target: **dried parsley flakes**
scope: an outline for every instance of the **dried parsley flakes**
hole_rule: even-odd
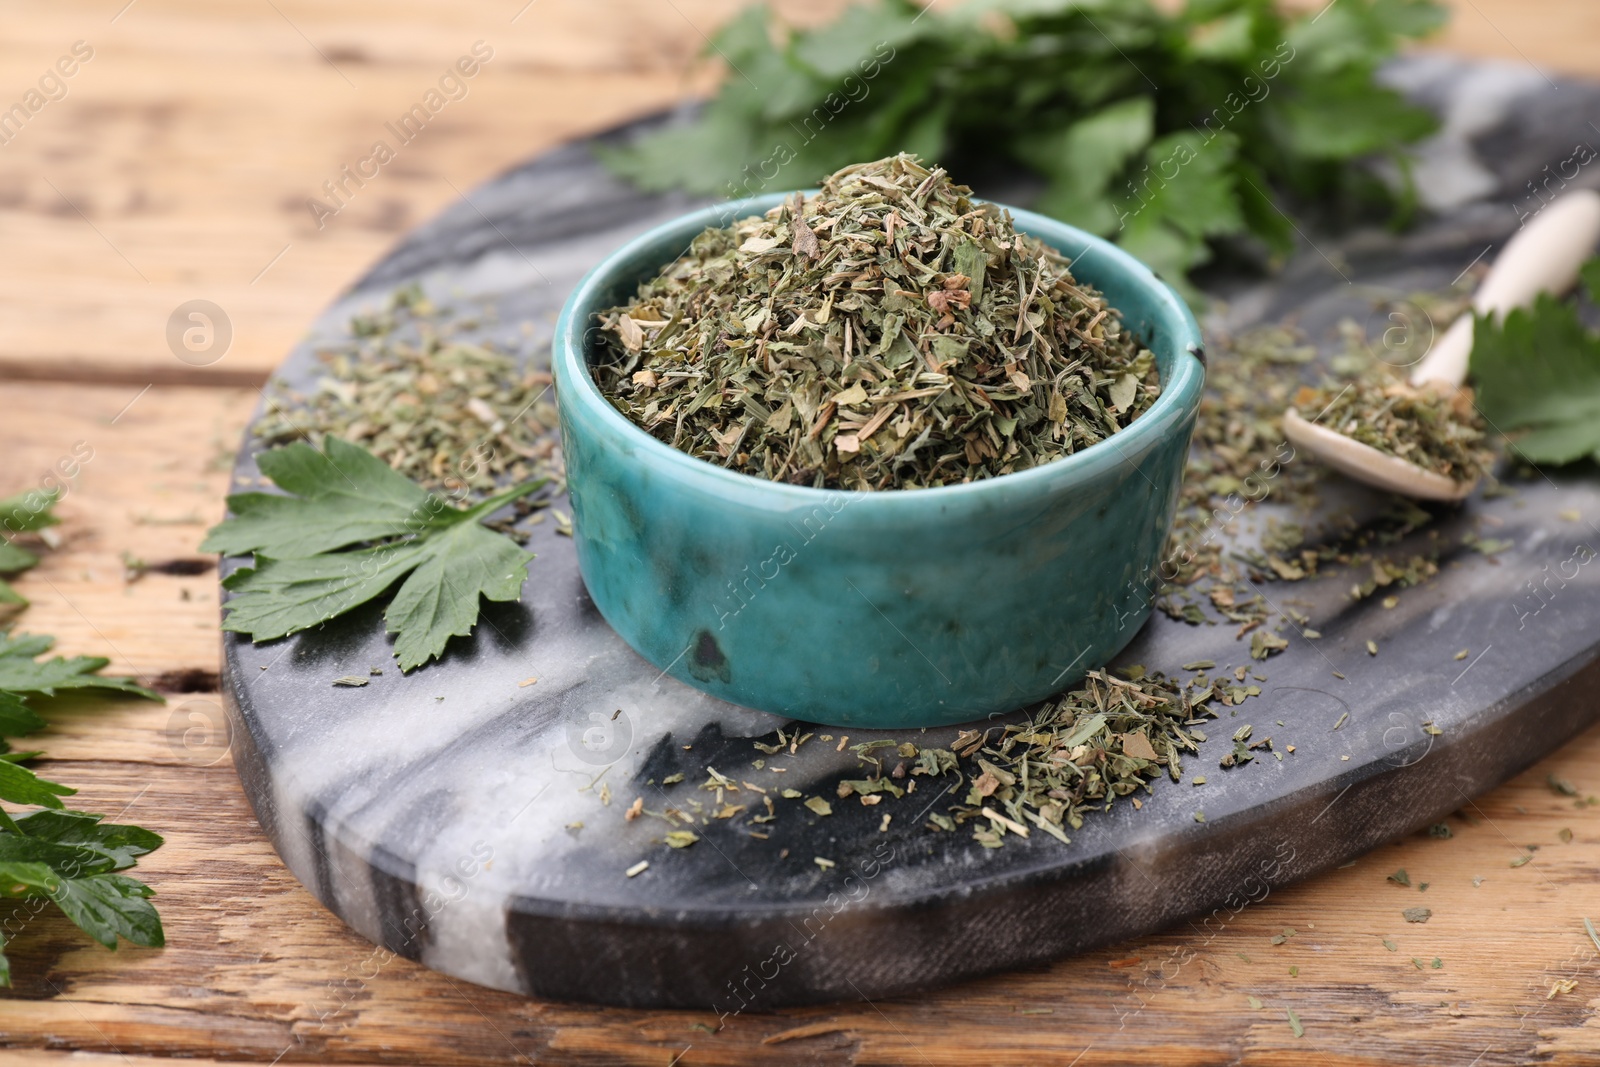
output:
[[[1089,672],[1081,688],[1046,702],[1023,722],[1004,727],[992,743],[982,734],[964,749],[958,740],[956,757],[975,756],[976,776],[969,772],[967,793],[950,810],[953,824],[975,821],[974,839],[997,848],[1007,832],[1025,836],[1029,824],[1065,841],[1064,828],[1079,829],[1086,811],[1107,808],[1117,797],[1126,797],[1165,772],[1174,782],[1181,780],[1181,753],[1198,751],[1198,739],[1186,728],[1196,716],[1209,714],[1192,705],[1185,690],[1157,678],[1131,683],[1103,672]]]
[[[603,392],[632,422],[682,451],[744,473],[800,485],[869,490],[958,484],[1027,469],[1098,443],[1134,421],[1160,393],[1154,356],[1136,342],[1098,292],[1074,279],[1062,255],[1017,231],[1009,214],[906,154],[838,170],[812,200],[798,196],[760,216],[699,234],[686,254],[643,285],[630,303],[601,314],[607,345],[593,367]]]
[[[1427,471],[1462,481],[1472,481],[1485,473],[1493,456],[1483,447],[1484,425],[1473,404],[1471,391],[1428,384],[1419,389],[1375,372],[1341,387],[1303,388],[1294,396],[1294,407],[1308,419],[1320,415],[1318,423],[1375,449],[1411,463]]]
[[[403,475],[427,489],[475,501],[493,494],[496,488],[547,477],[558,485],[564,480],[548,371],[519,368],[517,361],[484,342],[466,339],[474,324],[436,308],[415,284],[395,291],[382,312],[352,318],[348,340],[318,351],[322,372],[312,388],[302,392],[278,383],[268,391],[264,413],[251,430],[267,446],[305,439],[318,446],[327,434],[361,445]]]

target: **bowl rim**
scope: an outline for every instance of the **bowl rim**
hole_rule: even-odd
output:
[[[1071,266],[1094,253],[1109,257],[1155,297],[1155,318],[1165,318],[1176,346],[1175,373],[1155,401],[1133,424],[1082,450],[1021,471],[960,484],[901,490],[861,490],[793,485],[725,468],[664,443],[631,421],[603,395],[591,373],[585,343],[600,294],[622,265],[670,237],[681,237],[686,251],[691,238],[713,225],[722,227],[764,213],[800,192],[809,197],[817,190],[792,190],[715,203],[659,223],[615,249],[583,277],[564,302],[552,335],[552,366],[562,427],[566,428],[565,405],[574,403],[595,414],[602,426],[660,462],[677,467],[683,475],[727,496],[754,494],[800,506],[816,505],[832,498],[871,499],[893,508],[900,502],[954,503],[979,495],[1020,493],[1036,487],[1033,483],[1090,480],[1109,470],[1131,466],[1137,457],[1160,442],[1163,428],[1187,409],[1197,409],[1205,378],[1203,333],[1187,304],[1143,262],[1109,241],[1061,221],[995,201],[972,197],[975,203],[991,203],[1011,214],[1018,228],[1067,256],[1066,242],[1081,242],[1081,250],[1067,259]]]

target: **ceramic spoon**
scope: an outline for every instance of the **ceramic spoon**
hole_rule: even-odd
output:
[[[1582,189],[1556,199],[1511,239],[1474,297],[1473,310],[1460,316],[1412,372],[1409,383],[1415,387],[1431,386],[1445,393],[1463,386],[1473,345],[1474,313],[1502,315],[1516,308],[1530,306],[1541,291],[1561,295],[1575,284],[1580,269],[1600,238],[1600,193]],[[1414,498],[1457,502],[1471,493],[1477,480],[1459,481],[1378,450],[1327,427],[1317,425],[1290,408],[1283,418],[1283,431],[1294,447],[1306,449],[1330,466],[1366,484]]]

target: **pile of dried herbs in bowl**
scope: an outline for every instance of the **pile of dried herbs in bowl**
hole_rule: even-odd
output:
[[[1484,422],[1474,405],[1471,391],[1429,383],[1419,388],[1376,372],[1340,387],[1304,387],[1296,393],[1292,406],[1308,419],[1316,415],[1321,424],[1380,452],[1405,460],[1422,469],[1463,482],[1474,481],[1488,470],[1493,455],[1484,446]]]
[[[920,488],[964,483],[1019,471],[1077,452],[1125,428],[1160,395],[1155,362],[1097,291],[1075,280],[1063,255],[1017,230],[1009,214],[908,154],[844,168],[826,179],[818,196],[798,195],[763,215],[701,232],[687,253],[642,285],[631,302],[601,314],[607,349],[592,365],[601,390],[632,422],[679,450],[742,473],[798,485],[865,490]]]

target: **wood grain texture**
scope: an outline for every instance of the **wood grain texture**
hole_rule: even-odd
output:
[[[1000,1063],[1119,1064],[1593,1063],[1600,1054],[1600,951],[1583,932],[1582,917],[1600,918],[1600,811],[1551,790],[1548,775],[1600,794],[1600,731],[1593,731],[1452,819],[1449,840],[1417,835],[1204,926],[1190,925],[1103,952],[903,1001],[724,1018],[708,1012],[637,1012],[528,1001],[467,986],[384,954],[343,928],[282,868],[247,808],[217,729],[215,576],[150,573],[126,583],[122,552],[152,563],[193,559],[201,531],[220,514],[225,463],[257,393],[237,385],[262,379],[320,307],[407,228],[479,181],[543,146],[661,106],[705,83],[683,69],[733,0],[538,0],[512,23],[522,2],[205,4],[197,0],[49,4],[1,3],[0,101],[18,97],[77,39],[96,49],[58,100],[1,149],[0,374],[0,394],[0,493],[31,487],[81,440],[95,452],[61,507],[66,542],[18,586],[34,600],[25,628],[58,634],[63,652],[113,655],[113,667],[168,690],[170,703],[82,702],[41,735],[45,774],[82,787],[82,805],[162,830],[169,843],[144,864],[168,928],[167,949],[104,951],[50,914],[13,917],[15,989],[0,998],[0,1061],[25,1067],[153,1063],[492,1064]],[[1598,8],[1589,0],[1460,0],[1446,46],[1600,76]],[[471,89],[321,232],[303,203],[479,38],[497,51]],[[234,320],[234,347],[220,363],[196,370],[169,354],[162,331],[174,305],[197,296],[217,301]],[[1401,908],[1431,907],[1427,924],[1405,923]],[[784,5],[818,18],[835,3]],[[1404,866],[1412,889],[1385,880]]]
[[[561,0],[526,0],[320,4],[307,0],[221,5],[197,0],[139,0],[112,22],[125,1],[3,6],[9,31],[0,46],[0,102],[19,98],[77,40],[95,53],[69,80],[65,98],[47,105],[0,152],[0,220],[8,239],[0,294],[0,375],[115,378],[127,381],[263,381],[318,306],[350,281],[404,231],[485,179],[542,148],[656,108],[707,84],[708,68],[686,77],[706,31],[737,9],[737,0],[677,0],[673,3]],[[235,331],[231,351],[219,363],[196,369],[173,358],[163,332],[173,307],[197,297],[224,307]],[[414,141],[402,147],[386,130],[480,40],[494,55]],[[382,138],[398,148],[398,156],[319,229],[306,203]],[[813,18],[840,4],[790,2],[778,7]]]
[[[0,289],[0,377],[244,384],[265,379],[317,307],[354,278],[405,230],[495,173],[540,149],[666,105],[708,85],[715,72],[693,62],[706,34],[738,7],[737,0],[531,0],[470,0],[457,3],[285,0],[256,4],[167,0],[87,0],[41,5],[5,0],[7,35],[0,43],[0,103],[18,100],[78,40],[95,52],[66,83],[67,96],[49,104],[0,150],[0,220],[8,247]],[[1532,60],[1573,74],[1594,70],[1600,9],[1588,0],[1455,0],[1456,18],[1437,44],[1469,53]],[[376,141],[477,40],[495,51],[468,88],[320,230],[305,204]],[[233,346],[221,361],[199,369],[174,359],[165,342],[166,321],[177,304],[197,297],[217,302],[232,320]],[[823,18],[844,0],[788,0],[775,6],[799,21]]]

